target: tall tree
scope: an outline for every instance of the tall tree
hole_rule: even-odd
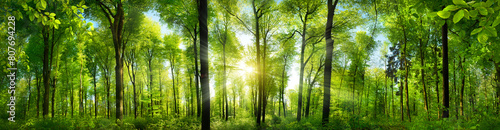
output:
[[[332,28],[334,13],[337,3],[338,5],[338,0],[336,0],[332,5],[332,0],[328,0],[327,5],[328,12],[327,17],[327,21],[325,29],[325,35],[324,35],[326,42],[326,56],[324,74],[324,85],[323,106],[323,110],[322,121],[323,125],[327,124],[329,122],[330,104],[330,89],[331,85],[332,57],[333,45],[334,41],[331,37],[332,33]]]
[[[198,8],[198,16],[200,31],[199,29],[200,35],[200,57],[201,63],[200,61],[201,69],[201,75],[200,77],[201,81],[202,95],[203,107],[201,125],[202,130],[209,130],[210,128],[210,102],[209,75],[208,64],[209,66],[208,57],[209,53],[208,52],[208,19],[207,21],[208,15],[208,5],[207,0],[199,0],[198,2],[197,0]]]
[[[115,56],[115,82],[116,87],[115,91],[116,105],[116,119],[121,120],[123,119],[123,70],[124,52],[129,41],[128,38],[124,40],[124,35],[126,32],[124,31],[125,17],[127,14],[134,13],[139,13],[144,11],[148,9],[147,1],[136,0],[122,1],[114,1],[96,0],[91,3],[96,8],[102,9],[99,11],[94,11],[93,13],[101,14],[100,16],[104,15],[106,18],[97,18],[102,21],[107,21],[110,26],[109,28],[111,32],[113,38],[113,44]],[[129,34],[134,32],[128,32]]]
[[[311,32],[308,29],[309,24],[311,24],[309,20],[313,20],[320,10],[322,3],[321,1],[315,0],[302,1],[298,0],[290,0],[286,1],[282,1],[285,7],[287,12],[294,14],[292,17],[300,16],[298,18],[301,22],[301,27],[300,31],[296,31],[301,35],[302,40],[300,44],[301,48],[300,55],[300,63],[299,86],[298,90],[299,92],[298,99],[297,120],[300,121],[302,114],[301,115],[302,109],[302,92],[304,76],[304,71],[305,67],[314,53],[315,52],[314,47],[311,54],[305,60],[305,53],[307,45],[313,45],[319,43],[322,39],[324,34],[322,33],[315,34]],[[314,39],[314,37],[322,37],[320,38]]]

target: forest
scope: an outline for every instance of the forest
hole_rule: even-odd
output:
[[[0,129],[219,129],[223,130],[270,129],[500,129],[500,39],[497,34],[500,29],[500,0],[1,0],[0,5],[0,76],[0,92],[1,112]]]

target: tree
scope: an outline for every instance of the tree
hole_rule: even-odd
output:
[[[105,16],[105,19],[99,19],[102,21],[107,21],[110,26],[110,30],[113,37],[113,44],[115,55],[115,65],[116,99],[116,117],[119,121],[123,119],[123,68],[124,52],[126,48],[129,39],[123,40],[125,32],[124,31],[125,16],[127,13],[134,12],[138,13],[143,11],[147,9],[146,1],[135,0],[127,1],[121,2],[123,1],[113,1],[115,2],[101,0],[97,0],[92,3],[96,8],[100,8],[102,12],[92,12],[95,13],[100,14]],[[125,11],[124,4],[127,8]],[[133,32],[129,32],[128,31],[129,35]]]
[[[332,6],[332,0],[328,0],[327,5],[328,13],[327,17],[327,21],[325,29],[325,37],[324,35],[326,42],[326,57],[324,73],[324,85],[323,106],[323,112],[322,121],[323,125],[327,124],[329,122],[330,104],[330,97],[331,77],[332,65],[331,67],[332,58],[333,44],[334,42],[331,37],[332,26],[333,22],[332,21],[334,16],[334,12],[336,7],[338,3],[338,0],[335,0],[335,1]]]
[[[297,31],[300,35],[302,39],[301,44],[300,60],[299,89],[298,102],[297,117],[298,122],[301,120],[302,100],[302,92],[304,76],[304,71],[305,67],[314,53],[315,52],[314,48],[310,55],[305,60],[305,53],[307,45],[313,45],[318,43],[322,40],[321,33],[315,34],[308,29],[309,24],[308,23],[309,20],[313,20],[314,17],[320,9],[322,2],[314,0],[304,1],[299,1],[292,0],[288,1],[283,1],[284,6],[286,11],[292,14],[297,14],[291,17],[301,16],[298,18],[301,22],[301,31]],[[302,4],[306,2],[308,4]],[[310,37],[306,38],[306,35]],[[315,37],[321,37],[319,38],[315,38]]]
[[[199,91],[199,78],[200,78],[198,66],[198,53],[197,46],[199,30],[198,12],[197,8],[199,1],[197,0],[186,0],[184,1],[158,1],[158,5],[157,5],[156,9],[160,14],[161,20],[165,22],[170,26],[179,27],[182,29],[184,35],[190,37],[193,43],[194,57],[194,67],[195,83],[197,107],[197,116],[200,117],[201,111],[200,96]],[[178,13],[169,13],[171,12],[180,12]]]
[[[71,19],[73,14],[80,16],[77,18],[83,18],[83,16],[77,13],[80,9],[82,14],[85,7],[84,2],[77,3],[73,3],[58,1],[51,1],[53,2],[48,4],[46,1],[43,0],[39,1],[27,1],[21,4],[22,7],[28,16],[30,21],[34,21],[36,17],[35,25],[39,25],[38,30],[42,36],[44,48],[43,49],[43,68],[42,72],[43,76],[43,85],[45,90],[43,104],[43,117],[49,114],[49,101],[51,73],[51,69],[53,58],[54,47],[59,43],[62,38],[64,31],[62,31],[63,28],[59,29],[62,20],[67,20]],[[68,6],[72,6],[75,8],[69,9],[62,9]],[[54,35],[57,29],[58,35]],[[36,3],[36,7],[31,7],[31,5],[35,5]],[[28,3],[34,3],[29,5]],[[66,15],[68,17],[62,17]],[[58,16],[61,15],[61,17]]]
[[[178,55],[179,55],[181,50],[178,48],[180,39],[178,35],[173,34],[171,35],[167,35],[163,37],[165,39],[163,40],[165,43],[165,52],[168,62],[169,60],[170,66],[170,70],[172,81],[172,88],[174,104],[174,111],[176,114],[180,114],[179,111],[178,105],[177,101],[179,93],[177,93],[178,89],[177,90],[176,86],[178,83],[179,82],[176,83],[176,79],[175,77],[179,75],[173,75],[176,74],[175,70],[177,70],[178,65],[177,65],[180,60]]]
[[[207,28],[208,22],[207,20],[208,16],[208,11],[207,7],[208,5],[207,0],[199,0],[198,2],[197,0],[198,6],[198,15],[200,31],[200,57],[201,73],[200,80],[201,78],[202,97],[203,105],[202,122],[202,126],[201,126],[203,130],[209,130],[210,128],[210,98],[209,79],[209,75],[208,64],[209,66],[208,57],[208,26]]]

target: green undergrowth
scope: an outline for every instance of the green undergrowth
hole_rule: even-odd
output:
[[[411,122],[407,119],[402,123],[401,118],[387,117],[381,117],[375,118],[367,116],[355,116],[349,115],[345,116],[339,115],[330,116],[329,123],[323,126],[321,120],[321,115],[317,114],[304,118],[300,121],[296,121],[296,116],[279,117],[275,115],[266,115],[265,122],[260,127],[256,125],[254,117],[247,117],[229,118],[226,122],[223,118],[217,117],[212,117],[211,122],[211,129],[218,130],[252,130],[262,128],[275,130],[311,130],[334,129],[372,129],[376,130],[395,129],[407,129],[411,130],[432,129],[450,130],[455,129],[500,129],[500,119],[494,114],[488,114],[484,113],[464,118],[457,118],[453,116],[447,119],[438,120],[431,118],[417,116],[413,116]],[[193,117],[157,117],[153,118],[147,117],[139,117],[135,119],[132,117],[126,117],[121,121],[116,121],[113,119],[84,117],[86,118],[56,117],[52,118],[39,119],[33,118],[22,120],[18,120],[14,123],[3,120],[0,121],[0,129],[33,129],[50,130],[55,129],[59,130],[86,129],[132,129],[147,130],[151,129],[158,130],[191,130],[200,129],[201,123],[199,118]]]

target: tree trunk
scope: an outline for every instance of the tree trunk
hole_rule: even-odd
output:
[[[40,95],[41,95],[40,90],[41,86],[40,85],[40,80],[41,80],[39,76],[37,79],[37,104],[36,102],[37,106],[36,104],[37,111],[37,115],[36,113],[38,119],[39,116],[39,109]],[[37,74],[38,73],[34,74],[37,75]]]
[[[229,120],[228,119],[228,115],[229,111],[228,107],[227,92],[226,79],[227,81],[226,76],[226,50],[225,52],[226,46],[225,47],[226,43],[226,39],[228,38],[224,38],[223,49],[223,86],[224,90],[223,91],[225,103],[225,121]],[[223,36],[227,37],[227,33]],[[227,32],[227,29],[224,31]]]
[[[200,49],[201,71],[201,77],[200,75],[201,80],[202,96],[203,103],[202,124],[202,129],[205,130],[209,130],[210,128],[210,99],[209,78],[209,70],[208,65],[209,67],[208,54],[208,26],[207,28],[208,23],[207,19],[208,15],[208,11],[207,7],[208,5],[207,0],[199,0],[198,13],[199,13],[198,17],[200,29]]]
[[[499,106],[499,108],[496,109],[498,109],[498,113],[500,113],[500,67],[500,61],[496,62],[494,62],[496,73],[496,95],[498,99],[497,106],[498,108]],[[475,104],[473,103],[472,103],[473,105]]]
[[[151,116],[154,117],[154,111],[153,107],[154,109],[153,104],[154,106],[153,101],[153,96],[152,91],[153,93],[152,89],[153,81],[153,74],[151,65],[152,55],[153,52],[151,52],[148,62],[150,75],[150,80],[149,87],[148,87],[150,90],[151,91],[150,95],[151,99],[150,103],[151,105]]]
[[[403,85],[402,81],[399,81],[400,85],[398,86],[400,91],[399,90],[400,94],[400,105],[401,117],[401,121],[404,121],[404,115],[403,100],[403,87],[402,83]]]
[[[82,92],[83,86],[83,60],[82,58],[81,63],[80,79],[79,95],[79,112],[80,116],[83,116],[83,90]]]
[[[25,111],[25,115],[26,117],[26,113],[29,112],[30,107],[31,97],[32,93],[31,95],[32,91],[31,93],[31,85],[32,77],[30,72],[28,75],[28,97],[27,106],[27,110]]]
[[[260,25],[259,20],[260,16],[262,16],[259,11],[259,10],[256,9],[255,1],[252,1],[252,7],[255,19],[255,38],[256,42],[255,42],[257,53],[256,57],[257,61],[257,73],[256,73],[258,80],[258,92],[257,97],[258,95],[257,113],[257,125],[260,126],[261,124],[261,118],[263,99],[263,92],[264,94],[263,87],[263,81],[261,71],[261,59],[260,52],[261,54],[260,47]]]
[[[116,97],[115,95],[116,101],[116,119],[121,120],[123,119],[123,60],[124,58],[123,53],[125,49],[125,43],[123,43],[122,38],[123,29],[125,13],[124,14],[124,9],[121,1],[118,1],[118,3],[116,3],[115,10],[116,13],[114,15],[112,11],[107,12],[104,8],[110,9],[105,4],[101,2],[99,5],[109,22],[112,35],[115,55],[115,64],[116,62],[115,71],[115,79],[116,85],[115,83],[116,88],[115,91]]]
[[[436,97],[437,103],[438,104],[440,104],[439,86],[439,80],[438,80],[439,78],[437,64],[438,57],[437,52],[437,43],[434,44],[436,45],[435,48],[433,50],[434,55],[436,59],[435,61],[434,59],[434,75],[436,75],[435,85],[436,87],[436,93],[437,99]],[[440,111],[440,105],[437,105],[438,109],[437,114],[438,112],[438,119],[442,117],[440,115],[441,111],[440,113],[441,109]]]
[[[286,107],[284,101],[284,97],[285,81],[285,73],[287,62],[287,60],[288,56],[285,56],[284,59],[284,64],[282,74],[282,86],[280,91],[280,95],[281,101],[283,108],[283,116],[286,117]]]
[[[176,114],[180,114],[178,112],[177,104],[176,89],[175,83],[174,70],[174,65],[173,61],[174,63],[173,59],[174,61],[173,57],[174,58],[173,54],[170,54],[170,55],[172,59],[170,60],[171,68],[172,83],[173,93],[174,99],[173,97],[174,103],[174,110]]]
[[[442,63],[443,69],[442,73],[443,77],[442,76],[443,86],[443,106],[445,107],[443,110],[442,118],[448,118],[449,116],[449,109],[448,111],[449,105],[449,79],[448,60],[448,27],[446,21],[445,23],[442,27],[442,54],[443,52]]]
[[[95,66],[94,71],[93,80],[94,80],[93,84],[94,82],[94,92],[95,98],[94,97],[95,104],[94,102],[95,108],[95,118],[97,118],[98,108],[98,97],[96,87],[96,80],[97,66]]]
[[[194,52],[195,72],[195,85],[196,93],[197,109],[197,117],[200,117],[201,111],[201,107],[200,96],[199,91],[200,93],[199,86],[199,82],[198,65],[198,57],[197,53],[198,53],[196,44],[197,38],[197,34],[195,33],[194,37],[193,38]],[[196,31],[196,26],[194,31],[196,32]]]
[[[43,27],[42,31],[43,37],[44,48],[43,63],[43,80],[44,90],[43,109],[43,117],[45,118],[46,114],[47,116],[49,112],[49,102],[50,84],[49,85],[50,80],[49,55],[49,48],[50,46],[48,33],[46,27]]]
[[[464,92],[465,78],[465,74],[464,67],[462,63],[465,62],[465,56],[462,62],[462,60],[459,56],[459,66],[461,67],[461,71],[460,75],[462,76],[461,86],[460,95],[460,115],[463,116],[464,116],[463,107],[463,96]]]
[[[335,0],[334,4],[332,6],[332,0],[328,0],[327,3],[328,14],[327,15],[327,21],[325,29],[325,35],[324,35],[326,42],[326,57],[324,73],[324,87],[323,102],[323,106],[322,125],[324,126],[329,123],[330,107],[330,97],[331,97],[330,93],[331,81],[332,57],[333,45],[334,41],[331,37],[332,33],[332,28],[334,13],[338,0]]]
[[[427,120],[429,120],[429,115],[428,104],[427,91],[425,79],[425,72],[424,68],[425,68],[424,58],[425,52],[423,46],[424,48],[422,41],[422,39],[420,39],[420,64],[422,68],[420,69],[421,73],[421,81],[423,86],[424,102],[424,107],[427,113]]]
[[[307,17],[308,15],[306,14],[304,19],[302,31],[302,39],[300,57],[300,68],[299,81],[299,85],[298,104],[297,121],[300,121],[301,119],[302,101],[302,92],[304,76],[303,77],[304,73],[305,65],[308,63],[304,63],[304,56],[306,44],[306,39],[307,21]]]

